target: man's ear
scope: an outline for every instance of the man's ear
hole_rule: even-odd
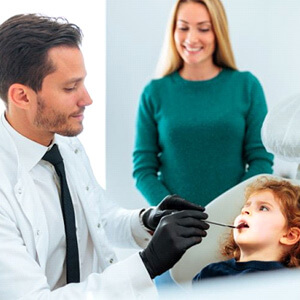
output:
[[[30,95],[31,95],[33,91],[28,87],[22,84],[17,83],[13,83],[9,88],[8,93],[8,98],[11,103],[12,104],[18,107],[18,108],[25,109],[29,106],[30,102]]]
[[[291,227],[285,235],[281,237],[280,242],[282,244],[287,245],[291,245],[289,246],[296,244],[300,239],[300,228],[296,227]]]

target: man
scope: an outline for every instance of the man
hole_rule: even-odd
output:
[[[207,217],[202,208],[175,196],[170,196],[163,200],[159,206],[144,210],[131,211],[119,208],[116,204],[105,201],[101,187],[96,182],[84,150],[76,136],[83,130],[83,120],[85,107],[93,103],[84,85],[86,73],[82,54],[80,50],[81,32],[78,27],[63,20],[30,14],[13,16],[0,26],[0,95],[6,106],[6,110],[0,121],[0,294],[2,299],[81,299],[99,297],[119,298],[152,297],[157,294],[152,279],[172,267],[188,248],[200,242],[208,226],[203,220]],[[120,262],[116,262],[110,243],[129,247],[143,247],[142,251]]]

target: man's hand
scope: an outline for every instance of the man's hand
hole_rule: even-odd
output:
[[[200,206],[193,203],[187,201],[177,195],[171,195],[167,196],[162,200],[158,206],[149,208],[144,212],[142,216],[142,220],[145,226],[151,230],[154,232],[161,218],[172,213],[172,212],[186,210],[195,210],[203,212],[204,208]]]
[[[201,242],[202,238],[206,236],[206,231],[210,226],[204,222],[208,215],[198,210],[183,210],[185,211],[174,212],[166,216],[162,217],[147,248],[140,252],[141,257],[149,274],[152,279],[158,275],[163,273],[174,266],[174,265],[182,256],[188,248]]]

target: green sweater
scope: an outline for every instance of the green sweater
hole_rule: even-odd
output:
[[[252,176],[263,173],[272,173],[273,156],[266,151],[262,143],[260,133],[262,124],[267,112],[266,102],[262,88],[258,80],[251,73],[223,69],[218,76],[212,79],[203,81],[189,81],[184,79],[176,72],[157,80],[152,80],[145,88],[141,96],[137,117],[135,149],[133,155],[134,170],[133,175],[136,180],[137,187],[151,205],[157,205],[166,195],[176,194],[190,201],[204,206],[222,193],[244,180]]]

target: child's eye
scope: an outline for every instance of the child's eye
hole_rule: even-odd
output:
[[[261,207],[260,205],[260,210],[263,211],[269,211],[269,208],[263,205]]]

